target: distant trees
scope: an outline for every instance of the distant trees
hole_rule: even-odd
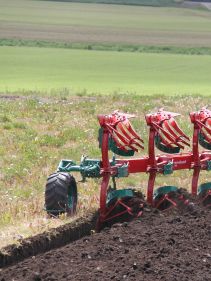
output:
[[[190,0],[188,1],[195,2],[210,2],[211,4],[211,0]]]

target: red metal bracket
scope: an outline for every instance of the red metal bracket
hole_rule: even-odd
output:
[[[179,148],[184,148],[184,144],[189,146],[189,137],[185,135],[176,122],[174,118],[181,114],[170,112],[165,111],[161,108],[158,112],[151,114],[147,114],[145,118],[148,126],[150,127],[149,135],[148,154],[149,159],[148,164],[147,171],[150,175],[149,176],[147,192],[147,200],[151,205],[153,202],[153,193],[155,181],[156,176],[158,172],[162,172],[163,168],[165,164],[174,160],[174,156],[168,157],[164,157],[167,159],[164,161],[160,161],[159,157],[156,157],[155,152],[155,137],[158,135],[165,146],[172,148],[176,146],[181,147]]]
[[[208,107],[203,107],[202,109],[197,112],[194,112],[190,113],[190,119],[194,126],[192,149],[193,160],[191,166],[194,170],[192,180],[192,193],[193,195],[197,195],[198,182],[201,169],[206,169],[206,161],[207,161],[211,160],[211,153],[207,152],[202,152],[200,155],[199,148],[199,135],[202,134],[206,141],[211,144],[211,111],[206,108]]]
[[[100,196],[100,214],[98,224],[98,226],[105,221],[111,219],[110,217],[111,209],[107,208],[106,203],[107,193],[109,185],[110,176],[114,176],[113,173],[115,171],[115,167],[111,167],[109,160],[109,152],[108,154],[109,146],[109,138],[111,137],[114,141],[116,143],[117,147],[125,151],[132,150],[137,151],[141,148],[143,148],[143,141],[139,135],[135,131],[129,121],[129,118],[133,118],[135,115],[121,113],[117,111],[109,115],[99,115],[98,118],[100,125],[103,130],[101,151],[102,153],[102,159],[101,172],[102,178]],[[130,208],[126,206],[124,212],[130,213]],[[118,201],[118,204],[124,204],[120,201]],[[115,165],[118,166],[118,163]],[[117,214],[115,217],[119,215]]]

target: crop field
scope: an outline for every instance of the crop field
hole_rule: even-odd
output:
[[[168,7],[146,7],[122,5],[112,5],[81,3],[70,3],[57,1],[17,0],[0,0],[0,38],[8,38],[38,40],[65,41],[66,42],[112,43],[150,45],[196,46],[200,47],[205,46],[211,47],[211,12],[208,10],[176,8]]]
[[[47,219],[43,208],[46,177],[55,170],[61,158],[71,158],[78,161],[83,153],[92,157],[100,157],[97,140],[98,124],[95,116],[100,113],[107,113],[117,110],[134,113],[138,116],[133,122],[138,132],[142,134],[145,141],[145,150],[142,155],[147,155],[147,128],[144,121],[144,114],[162,107],[171,111],[177,111],[183,115],[179,122],[184,131],[191,137],[192,129],[187,113],[210,103],[211,89],[211,12],[205,9],[189,9],[170,7],[150,7],[78,3],[70,3],[63,1],[11,0],[0,0],[0,157],[1,168],[0,173],[0,248],[20,239],[43,231],[73,220],[64,216],[56,219]],[[99,180],[91,180],[82,185],[79,181],[79,210],[77,218],[98,206]],[[175,173],[169,178],[158,178],[157,186],[170,183],[190,189],[190,170],[182,173]],[[124,179],[122,186],[136,187],[145,193],[147,177],[142,175]],[[206,181],[209,177],[202,172],[202,181]],[[81,180],[78,174],[76,180]]]
[[[211,69],[211,56],[197,56],[173,54],[144,54],[139,53],[125,52],[74,50],[47,48],[7,47],[0,47],[1,56],[0,59],[0,91],[5,92],[32,91],[54,93],[58,93],[66,91],[66,94],[94,94],[98,93],[109,94],[117,92],[143,95],[147,95],[163,94],[167,95],[172,94],[182,95],[186,94],[203,95],[211,96],[211,81],[210,77]]]
[[[69,94],[123,93],[148,94],[195,94],[210,95],[210,81],[211,56],[196,56],[191,54],[211,54],[211,12],[206,10],[163,7],[159,8],[132,6],[77,3],[71,3],[54,1],[0,0],[0,92],[36,91],[47,93],[65,92]],[[89,50],[72,50],[76,48]],[[48,48],[38,48],[43,45]],[[109,52],[99,51],[108,49]]]
[[[87,3],[95,3],[112,4],[131,5],[135,5],[156,6],[154,7],[161,6],[172,6],[170,5],[177,6],[177,5],[178,2],[173,0],[62,0],[62,2],[68,2]],[[40,0],[43,1],[59,1],[57,0]]]
[[[195,94],[210,95],[210,56],[196,56],[191,54],[210,54],[211,46],[211,13],[207,10],[164,7],[160,8],[133,6],[59,2],[57,1],[0,0],[0,92],[35,91],[49,93],[64,92],[71,94],[121,93],[150,94]],[[72,50],[76,48],[89,50]],[[48,48],[38,48],[43,45]],[[108,49],[109,52],[99,51]],[[173,55],[167,53],[179,53]]]

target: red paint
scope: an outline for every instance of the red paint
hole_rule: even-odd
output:
[[[186,146],[190,146],[189,139],[179,127],[174,118],[180,114],[160,110],[156,113],[146,115],[146,122],[149,127],[148,156],[144,157],[127,159],[117,159],[115,165],[110,167],[108,148],[109,138],[114,140],[118,148],[127,151],[131,150],[138,151],[142,147],[143,139],[135,132],[128,119],[135,116],[116,111],[112,114],[108,115],[99,115],[98,117],[101,128],[103,128],[102,147],[102,156],[101,171],[102,179],[100,197],[100,214],[99,223],[109,220],[126,212],[132,215],[130,207],[124,204],[121,200],[117,200],[114,206],[107,208],[106,201],[110,178],[117,173],[117,167],[127,163],[129,174],[134,173],[149,173],[149,177],[147,189],[147,201],[153,205],[153,197],[155,180],[158,173],[162,174],[164,170],[164,166],[170,162],[173,162],[172,171],[188,169],[193,169],[192,186],[192,194],[197,196],[197,192],[200,170],[207,170],[207,161],[211,161],[211,151],[207,151],[199,152],[199,134],[202,134],[207,142],[211,144],[211,111],[203,107],[200,111],[196,112],[190,113],[190,119],[194,126],[192,142],[192,151],[187,153],[169,154],[155,155],[155,137],[159,136],[162,144],[169,148],[178,147],[183,148]],[[125,207],[125,211],[113,216],[110,215],[111,211],[119,204]],[[165,199],[172,201],[168,196]]]

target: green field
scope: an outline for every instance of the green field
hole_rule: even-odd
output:
[[[21,238],[47,230],[71,220],[63,216],[56,219],[47,219],[43,208],[46,177],[55,170],[61,157],[79,160],[82,154],[92,157],[101,157],[97,141],[98,124],[96,120],[96,114],[109,113],[116,109],[136,114],[138,118],[132,121],[135,127],[142,135],[145,142],[145,149],[141,155],[147,155],[147,140],[148,130],[143,115],[162,107],[170,111],[175,111],[184,115],[179,122],[184,131],[191,137],[192,127],[187,114],[210,103],[211,91],[211,12],[204,9],[190,9],[167,7],[145,7],[137,6],[71,3],[59,1],[17,0],[0,0],[0,161],[1,165],[0,178],[0,248]],[[79,182],[79,217],[92,208],[97,208],[99,196],[99,180],[91,180],[83,184]],[[156,186],[172,184],[190,189],[190,176],[193,171],[183,171],[164,178],[158,176]],[[120,186],[136,187],[145,193],[147,184],[147,175],[137,175],[124,179]],[[202,173],[202,182],[207,180],[207,174]],[[156,0],[151,2],[162,2]],[[76,175],[78,181],[80,176]]]
[[[169,95],[180,94],[211,95],[211,81],[210,77],[211,69],[211,56],[197,56],[170,54],[146,54],[126,52],[75,50],[58,49],[50,48],[0,47],[0,92],[13,92],[17,91],[28,90],[59,93],[64,89],[71,94],[81,93],[85,94],[98,93],[112,93],[116,92],[125,93],[135,93],[141,95],[151,94],[149,95],[162,94]]]
[[[173,0],[62,0],[62,2],[69,2],[88,3],[95,3],[118,4],[133,5],[137,5],[154,6],[164,6],[175,5],[180,2],[178,2]],[[59,1],[57,0],[39,0],[42,1]]]
[[[117,92],[124,93],[136,93],[141,95],[168,94],[195,94],[210,95],[211,56],[187,56],[182,54],[211,54],[211,12],[206,10],[165,7],[160,8],[133,6],[78,3],[71,3],[56,1],[0,0],[0,68],[0,92],[12,92],[33,90],[51,93],[63,92],[72,94],[111,93]],[[82,50],[69,50],[67,48],[92,49],[92,51]],[[25,47],[30,46],[45,46],[46,48]],[[26,45],[20,48],[15,45]],[[107,49],[111,52],[101,51]],[[179,53],[173,55],[168,53]],[[14,45],[12,48],[7,45]]]
[[[126,52],[122,53],[112,51],[112,48],[116,50],[143,52],[161,52],[210,54],[211,46],[211,13],[205,10],[174,8],[167,7],[163,8],[77,3],[58,2],[58,1],[0,0],[0,45],[21,45],[48,46],[55,45],[66,48],[109,49],[111,52],[59,49],[51,48],[1,47],[0,62],[0,90],[4,92],[28,90],[54,92],[59,92],[63,89],[70,93],[102,93],[125,92],[142,94],[195,94],[210,95],[210,56],[199,57],[192,56],[161,54],[144,54]]]
[[[132,44],[151,45],[192,46],[204,46],[211,47],[211,12],[207,10],[177,8],[167,7],[148,7],[121,5],[87,4],[89,3],[71,3],[56,1],[16,0],[0,0],[0,38],[6,38],[60,41],[71,42],[87,42]]]

